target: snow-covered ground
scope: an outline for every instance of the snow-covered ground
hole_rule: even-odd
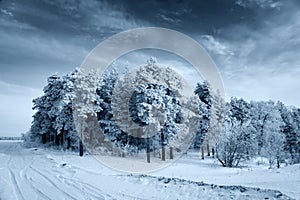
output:
[[[230,169],[221,167],[214,159],[199,160],[196,153],[190,153],[185,155],[171,166],[147,175],[131,175],[118,172],[104,166],[89,155],[81,157],[72,152],[65,152],[54,150],[35,148],[24,148],[20,142],[0,142],[0,199],[113,199],[267,199],[289,199],[288,196],[293,198],[300,199],[300,165],[290,166],[274,170],[269,170],[267,165],[256,165],[255,162],[249,163],[247,167]],[[229,186],[227,185],[243,185],[241,186]]]

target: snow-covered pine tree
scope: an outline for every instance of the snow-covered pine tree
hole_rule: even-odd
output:
[[[300,109],[298,108],[292,108],[291,112],[292,122],[292,129],[295,134],[295,136],[294,137],[296,142],[295,143],[294,150],[293,163],[300,163]]]
[[[298,156],[297,149],[299,148],[298,145],[297,130],[297,126],[294,122],[292,110],[284,105],[282,102],[277,102],[277,106],[280,112],[282,120],[283,120],[283,125],[281,128],[281,130],[285,136],[284,149],[288,154],[289,155],[290,163],[293,164],[297,163],[299,159]]]
[[[31,141],[35,141],[39,142],[40,141],[44,144],[50,141],[50,138],[49,131],[51,127],[51,121],[48,115],[48,111],[46,106],[45,108],[43,101],[44,102],[46,98],[44,95],[33,100],[33,105],[34,103],[33,109],[37,111],[36,112],[33,116],[33,120],[31,128],[29,132],[31,140]]]
[[[215,92],[211,90],[212,98],[212,104],[210,110],[210,120],[208,133],[206,136],[206,142],[208,154],[209,157],[210,153],[210,147],[214,158],[215,149],[215,146],[217,142],[219,136],[223,128],[226,109],[226,105],[225,101],[221,95],[219,91]]]
[[[97,123],[96,112],[99,108],[96,102],[96,91],[99,81],[99,79],[97,75],[97,71],[93,70],[90,70],[82,68],[78,72],[74,87],[73,108],[73,118],[76,125],[77,130],[81,140],[79,142],[79,153],[82,157],[84,148],[83,145],[84,141],[90,141],[85,144],[92,145],[93,139],[93,135],[97,133]]]
[[[258,155],[261,155],[261,150],[263,146],[264,140],[263,133],[264,135],[264,129],[269,113],[269,109],[265,109],[269,107],[264,105],[266,105],[265,102],[260,101],[260,102],[251,101],[250,103],[251,107],[250,113],[251,117],[251,124],[254,128],[256,131],[255,138],[257,143]]]
[[[141,126],[149,125],[151,123],[155,123],[154,118],[156,119],[161,118],[160,122],[163,127],[160,131],[160,137],[155,136],[151,138],[151,150],[156,149],[160,146],[162,147],[166,146],[169,142],[169,140],[173,139],[177,133],[177,124],[181,122],[181,110],[180,103],[174,92],[169,89],[161,85],[153,84],[148,84],[148,85],[137,88],[132,96],[129,109],[130,110],[133,121]],[[164,116],[158,116],[159,113],[164,113]]]
[[[60,102],[63,97],[62,92],[63,84],[61,78],[57,75],[52,75],[47,79],[47,84],[44,88],[44,95],[33,100],[34,105],[33,109],[37,110],[33,118],[34,119],[31,131],[32,136],[36,136],[41,135],[42,141],[44,144],[50,142],[54,143],[59,144],[59,141],[57,137],[57,132],[55,128],[55,120],[59,111],[60,107]]]
[[[77,76],[78,71],[76,69],[75,71],[62,77],[63,87],[61,91],[63,97],[60,102],[59,111],[56,118],[55,123],[55,129],[57,130],[57,134],[61,140],[61,144],[65,150],[66,147],[67,148],[77,149],[79,147],[76,144],[78,143],[79,139],[74,122],[73,118],[73,114],[72,105],[73,95],[74,83]]]
[[[196,136],[194,142],[194,148],[199,149],[201,148],[206,135],[209,129],[211,116],[212,97],[211,93],[210,84],[206,81],[205,80],[202,84],[198,83],[194,92],[196,96],[198,96],[201,102],[199,107],[200,113],[200,125],[199,129],[196,134]],[[202,157],[204,159],[203,154]]]
[[[113,113],[111,105],[113,91],[116,83],[120,75],[117,70],[113,68],[106,71],[100,79],[98,86],[96,90],[96,105],[100,108],[96,110],[97,118],[100,128],[102,129],[103,135],[97,135],[100,137],[95,141],[98,141],[97,150],[103,152],[110,152],[118,154],[122,154],[125,152],[120,152],[122,149],[127,152],[135,151],[130,144],[132,143],[127,133],[123,132],[117,125],[113,117]]]
[[[178,99],[182,95],[180,90],[182,89],[180,76],[176,75],[171,69],[156,66],[149,62],[148,65],[143,66],[119,78],[117,76],[105,77],[103,82],[112,83],[103,85],[96,91],[100,98],[99,101],[103,110],[98,113],[98,119],[107,139],[112,142],[118,147],[129,153],[133,153],[158,150],[161,147],[168,145],[172,139],[172,145],[178,145],[174,142],[175,134],[177,139],[183,137],[188,127],[182,128],[181,119],[181,103]],[[179,129],[181,134],[177,134]],[[147,139],[146,135],[150,136]]]
[[[79,138],[76,131],[73,118],[72,102],[73,96],[73,87],[77,74],[77,69],[75,71],[60,78],[58,75],[53,75],[48,78],[47,84],[44,88],[44,94],[40,97],[33,100],[34,105],[33,109],[37,110],[33,117],[32,125],[29,133],[32,140],[36,141],[40,141],[45,144],[52,145],[58,145],[64,148],[72,148],[73,150],[78,148],[77,142]]]

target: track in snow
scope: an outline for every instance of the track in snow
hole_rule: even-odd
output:
[[[81,158],[71,152],[62,152],[53,150],[25,148],[19,143],[0,143],[0,194],[0,199],[16,199],[20,200],[33,199],[99,199],[103,200],[124,199],[144,199],[222,199],[226,198],[239,199],[267,198],[272,199],[291,199],[278,191],[266,190],[235,186],[232,187],[212,185],[180,179],[171,179],[163,177],[145,176],[147,175],[137,176],[120,175],[122,174],[108,169],[97,162],[90,156],[86,156]],[[13,192],[16,196],[10,196]],[[2,191],[1,187],[5,187]]]

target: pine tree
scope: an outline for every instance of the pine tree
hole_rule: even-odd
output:
[[[205,137],[209,130],[211,118],[211,117],[212,97],[209,82],[205,81],[201,84],[197,84],[195,91],[194,90],[195,95],[199,97],[201,103],[199,108],[200,112],[200,120],[199,129],[196,133],[196,135],[194,143],[194,148],[201,148],[202,145],[205,139]]]
[[[73,71],[75,72],[65,75],[67,76],[60,77],[57,75],[53,75],[48,78],[48,82],[44,89],[44,94],[40,97],[33,100],[34,105],[33,109],[37,110],[33,117],[33,120],[30,132],[30,137],[34,140],[40,140],[43,144],[54,145],[58,145],[64,148],[71,148],[74,150],[78,149],[74,145],[78,140],[78,138],[73,118],[72,103],[73,93],[73,87],[77,74],[77,70]]]
[[[62,98],[62,94],[61,92],[63,85],[60,77],[56,75],[52,75],[47,79],[48,84],[44,88],[44,95],[40,97],[33,100],[34,105],[33,109],[38,110],[34,117],[33,125],[31,131],[33,135],[38,135],[38,134],[42,135],[42,141],[44,144],[48,142],[57,142],[56,137],[57,133],[55,127],[55,121],[57,114],[59,110],[59,103]]]
[[[294,153],[295,151],[294,159],[293,163],[300,163],[300,109],[298,108],[292,108],[291,114],[292,116],[292,124],[293,130],[295,133],[295,140]]]
[[[80,137],[79,146],[79,153],[82,157],[84,148],[83,143],[93,146],[93,140],[92,138],[93,134],[97,132],[97,126],[91,126],[92,124],[96,124],[97,120],[96,116],[96,112],[99,108],[97,103],[95,103],[97,99],[96,96],[96,91],[99,81],[97,76],[97,72],[93,70],[86,70],[82,69],[78,72],[76,81],[74,85],[73,110],[74,121],[77,125],[77,130]]]
[[[226,105],[225,101],[221,95],[219,91],[218,90],[215,94],[212,90],[212,103],[210,117],[210,123],[208,133],[206,137],[208,154],[209,154],[211,147],[213,156],[214,156],[215,145],[217,142],[219,136],[224,126],[224,121],[226,109]]]
[[[284,150],[288,152],[290,160],[290,163],[294,164],[295,163],[299,160],[297,151],[298,147],[297,130],[297,125],[295,125],[293,118],[293,114],[291,110],[292,109],[287,108],[282,102],[278,102],[277,105],[278,108],[280,112],[281,117],[283,121],[283,125],[281,128],[281,130],[285,136],[284,149]]]

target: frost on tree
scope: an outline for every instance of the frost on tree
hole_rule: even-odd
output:
[[[72,114],[72,110],[73,86],[77,73],[77,71],[74,72],[62,77],[55,75],[50,76],[47,81],[47,84],[44,88],[44,94],[40,97],[33,100],[34,107],[33,108],[36,112],[33,117],[32,125],[29,133],[32,141],[35,141],[50,145],[58,145],[64,148],[68,148],[77,149],[77,146],[73,145],[78,141],[78,138],[73,119]]]
[[[270,168],[276,163],[277,167],[280,167],[280,163],[283,159],[284,155],[284,145],[285,137],[282,131],[281,132],[281,127],[284,125],[280,113],[278,106],[272,101],[266,102],[251,102],[252,108],[251,110],[252,114],[251,118],[251,123],[254,127],[256,131],[256,139],[258,152],[256,154],[267,157],[269,161]]]
[[[204,81],[202,85],[198,83],[194,92],[199,98],[201,103],[199,107],[201,114],[200,124],[199,129],[196,134],[196,136],[194,142],[194,148],[200,148],[202,144],[209,129],[211,116],[211,103],[212,105],[211,90],[209,84],[207,81]]]
[[[33,100],[35,113],[28,137],[32,141],[49,146],[59,146],[59,148],[77,150],[83,147],[80,143],[80,135],[89,148],[105,152],[116,152],[120,155],[124,152],[131,154],[148,151],[154,151],[166,146],[174,147],[174,150],[184,149],[193,138],[193,133],[197,132],[193,147],[198,148],[204,143],[209,144],[212,148],[217,138],[217,157],[224,166],[237,166],[241,161],[249,159],[253,156],[262,156],[268,158],[270,167],[280,166],[282,162],[293,164],[300,162],[300,109],[295,107],[287,106],[280,102],[265,101],[248,103],[242,99],[232,98],[225,108],[225,103],[217,91],[212,91],[207,81],[196,86],[195,91],[196,96],[185,95],[184,83],[181,79],[173,70],[157,66],[154,58],[144,66],[124,75],[118,74],[116,70],[111,70],[103,75],[99,81],[95,76],[96,72],[80,71],[76,70],[72,73],[63,76],[53,75],[49,77],[42,96]],[[223,114],[226,110],[225,121]],[[221,136],[217,137],[221,129]]]
[[[283,121],[283,126],[282,124],[281,130],[285,136],[284,147],[284,149],[287,153],[289,160],[290,164],[300,163],[300,135],[299,122],[300,122],[299,118],[300,114],[299,109],[287,107],[282,103],[278,101],[277,105],[279,109],[281,117]]]
[[[213,90],[208,82],[204,81],[202,84],[198,83],[194,92],[198,97],[200,101],[200,124],[194,141],[193,148],[197,149],[201,148],[202,154],[202,159],[204,159],[204,144],[207,150],[207,155],[210,156],[210,148],[214,156],[215,145],[218,139],[220,133],[223,127],[225,110],[225,102],[218,91]]]
[[[221,133],[217,144],[216,149],[217,158],[221,164],[225,167],[231,167],[238,166],[242,160],[248,159],[253,156],[256,152],[255,147],[256,147],[255,142],[254,129],[251,124],[250,111],[250,104],[242,99],[231,98],[231,102],[227,104],[227,110],[225,118],[225,126]]]
[[[167,145],[181,149],[189,144],[182,144],[182,140],[187,143],[193,139],[193,131],[189,124],[199,122],[199,120],[194,120],[199,117],[198,110],[189,110],[195,106],[191,105],[199,102],[191,99],[184,94],[186,85],[179,75],[169,68],[157,66],[154,61],[146,65],[138,68],[117,79],[116,76],[107,76],[104,82],[111,83],[103,85],[97,90],[97,95],[101,98],[100,103],[102,110],[97,114],[100,125],[104,132],[106,138],[127,153],[144,152],[154,151]],[[186,105],[190,105],[189,109]],[[190,131],[188,135],[186,131]]]

